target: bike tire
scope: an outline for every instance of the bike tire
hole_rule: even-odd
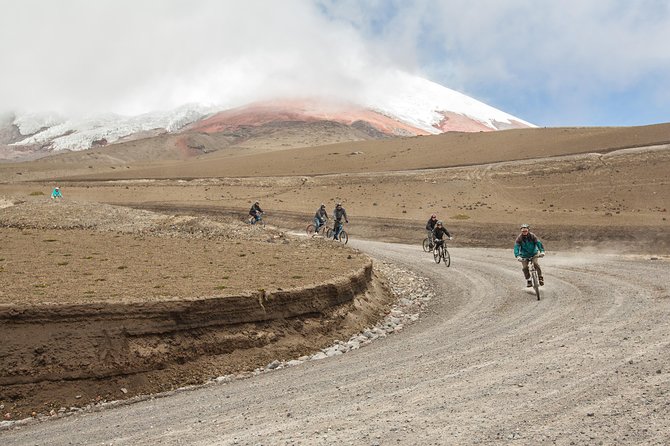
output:
[[[348,242],[348,235],[346,231],[344,230],[342,230],[339,235],[339,241],[344,244],[347,244]]]
[[[423,244],[422,244],[424,252],[430,252],[430,242],[428,238],[426,238],[423,240]]]
[[[443,248],[443,260],[446,267],[449,267],[451,263],[450,254],[447,248]]]
[[[326,232],[326,237],[328,238],[332,238],[333,236],[333,232],[332,228],[328,228]]]
[[[442,255],[440,251],[440,247],[436,247],[435,249],[434,247],[433,254],[435,263],[439,264],[441,260]]]
[[[312,224],[311,224],[306,227],[306,232],[308,236],[313,236],[315,232],[315,226]]]
[[[531,273],[532,280],[532,284],[538,301],[540,300],[540,295],[539,280],[538,276],[537,271],[533,270]]]

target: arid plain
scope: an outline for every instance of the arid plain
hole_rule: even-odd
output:
[[[331,212],[335,202],[343,202],[351,222],[346,228],[352,238],[420,245],[428,215],[436,212],[454,236],[453,247],[511,248],[519,223],[528,222],[550,251],[646,255],[666,263],[670,248],[670,237],[667,208],[670,202],[670,124],[630,128],[578,128],[513,130],[490,133],[463,133],[300,147],[305,143],[290,132],[273,135],[280,150],[268,150],[266,140],[200,154],[181,151],[166,137],[140,140],[89,151],[64,154],[26,163],[0,164],[0,230],[3,240],[0,255],[0,301],[8,318],[13,308],[54,308],[59,305],[117,303],[142,305],[146,303],[304,288],[339,280],[343,275],[366,268],[368,256],[324,240],[306,240],[291,234],[303,232],[320,202]],[[103,399],[116,399],[201,382],[211,376],[262,366],[274,358],[303,354],[365,327],[386,313],[392,300],[384,279],[373,274],[374,287],[366,292],[366,305],[319,311],[305,320],[243,327],[235,333],[240,347],[236,352],[208,351],[207,342],[175,337],[172,343],[201,350],[191,355],[179,354],[175,363],[128,364],[113,356],[128,345],[107,345],[108,363],[78,382],[76,376],[49,378],[49,365],[58,363],[44,351],[35,351],[11,364],[15,378],[39,368],[42,378],[7,387],[0,396],[4,412],[15,418]],[[265,208],[267,229],[245,226],[241,221],[255,199]],[[20,348],[18,337],[31,337],[30,333],[3,330],[3,337]],[[67,345],[71,355],[100,348],[79,345],[76,337]],[[55,203],[47,197],[55,184],[63,189],[64,200]],[[93,353],[78,366],[86,369],[99,360]],[[73,321],[69,333],[86,329],[83,321]],[[119,366],[128,368],[128,376],[109,371]],[[158,340],[142,348],[165,348]],[[247,342],[250,337],[267,338],[255,344]],[[319,133],[311,133],[310,142],[319,141]],[[225,362],[211,357],[226,354]],[[161,367],[163,374],[148,370]],[[179,348],[164,350],[173,355]]]

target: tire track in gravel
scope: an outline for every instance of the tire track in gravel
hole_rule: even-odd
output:
[[[541,302],[526,290],[520,267],[509,250],[451,248],[452,267],[438,265],[418,247],[355,240],[349,243],[380,259],[390,261],[430,278],[436,293],[420,320],[403,331],[346,354],[222,385],[214,385],[136,403],[0,432],[0,444],[31,444],[238,444],[242,445],[423,444],[665,444],[670,432],[670,339],[667,321],[670,315],[669,263],[636,257],[551,253],[542,261],[546,281]]]

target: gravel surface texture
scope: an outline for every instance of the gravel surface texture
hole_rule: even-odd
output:
[[[525,287],[521,271],[510,250],[453,248],[451,268],[436,263],[416,246],[357,241],[355,246],[374,256],[421,274],[430,280],[431,291],[424,289],[424,281],[416,280],[415,292],[427,298],[419,317],[399,332],[343,354],[330,356],[238,380],[223,379],[213,384],[129,404],[89,410],[76,415],[11,426],[0,434],[0,442],[5,445],[43,444],[244,445],[529,444],[607,444],[666,445],[670,430],[670,355],[667,322],[670,312],[669,261],[647,257],[549,252],[542,263],[546,282],[540,302]],[[401,293],[412,294],[410,285]]]

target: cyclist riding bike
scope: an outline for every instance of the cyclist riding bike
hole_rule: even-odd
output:
[[[430,249],[432,249],[434,244],[433,231],[435,227],[438,220],[436,214],[432,214],[428,221],[426,225],[427,237],[429,241],[429,245]]]
[[[249,211],[250,221],[251,224],[254,224],[261,220],[261,215],[262,215],[264,211],[260,208],[259,203],[259,201],[255,201]]]
[[[314,234],[318,234],[319,230],[326,222],[329,217],[327,213],[325,204],[321,203],[320,207],[317,210],[314,216],[314,228],[315,226]]]
[[[543,275],[538,260],[546,254],[542,243],[536,235],[530,232],[528,223],[520,225],[521,234],[515,239],[514,254],[518,261],[522,262],[522,268],[524,276],[527,282],[527,287],[533,287],[529,269],[529,262],[532,261],[534,266],[537,271],[540,286],[544,285]]]
[[[433,230],[432,235],[435,242],[435,246],[442,245],[445,241],[445,239],[452,240],[452,237],[448,231],[444,226],[442,221],[437,221]]]
[[[346,211],[338,201],[333,212],[333,216],[335,220],[333,230],[333,236],[334,240],[339,240],[339,235],[343,228],[342,221],[343,217],[347,223],[349,223]]]
[[[60,187],[56,186],[53,190],[51,195],[51,199],[62,199],[63,197],[61,192]]]

